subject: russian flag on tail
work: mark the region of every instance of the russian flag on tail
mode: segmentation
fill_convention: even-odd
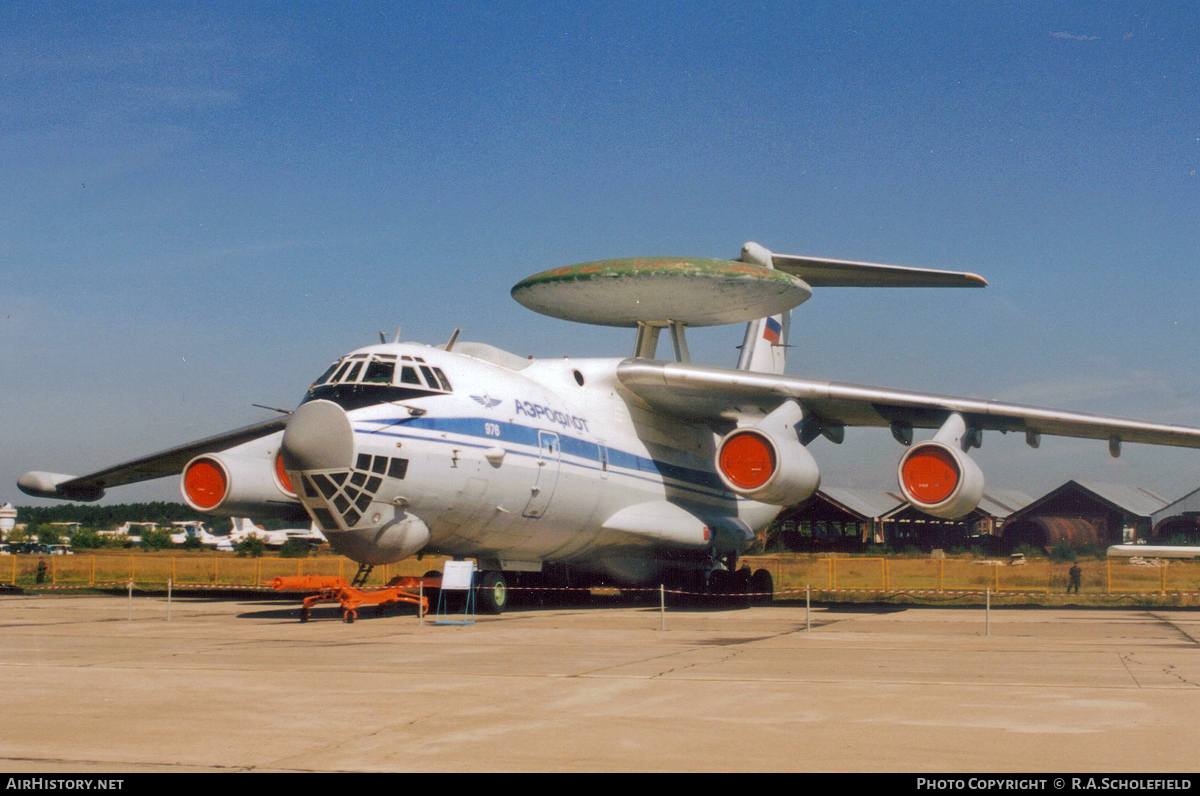
[[[781,325],[774,317],[767,317],[764,325],[763,338],[769,342],[776,345],[780,343]]]

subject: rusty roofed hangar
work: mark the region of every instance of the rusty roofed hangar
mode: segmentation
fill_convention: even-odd
[[[1088,545],[1099,546],[1135,542],[1149,537],[1152,526],[1151,517],[1168,506],[1168,501],[1151,491],[1143,488],[1072,480],[1012,514],[1003,531],[1004,545],[1010,550],[1022,544],[1037,548],[1049,549],[1063,543],[1076,548]]]

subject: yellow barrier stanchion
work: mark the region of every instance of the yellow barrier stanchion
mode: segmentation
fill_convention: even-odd
[[[57,570],[56,561],[55,557],[51,556],[50,563],[50,567],[51,581],[52,585],[57,585]]]
[[[1111,584],[1112,574],[1111,559],[1106,559],[1106,595],[1111,595],[1112,591]]]
[[[213,575],[212,584],[215,585],[218,583],[218,561],[219,561],[218,557],[214,553],[213,564],[214,564],[213,571]]]
[[[95,580],[96,556],[93,553],[90,557],[90,567],[89,586],[95,586]]]
[[[1160,594],[1165,596],[1166,590],[1166,568],[1167,564],[1166,560],[1160,560]]]

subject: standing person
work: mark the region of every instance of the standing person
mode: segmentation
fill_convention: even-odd
[[[47,565],[44,558],[39,557],[36,572],[36,583],[39,584],[45,582],[47,571]]]
[[[1068,595],[1074,589],[1074,593],[1078,594],[1080,589],[1081,581],[1081,570],[1077,563],[1073,563],[1069,571],[1069,583],[1067,589]]]

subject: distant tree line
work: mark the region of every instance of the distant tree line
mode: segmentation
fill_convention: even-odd
[[[176,521],[203,521],[208,528],[227,528],[230,522],[227,518],[200,513],[182,503],[158,501],[154,502],[100,505],[66,503],[53,506],[17,506],[17,524],[25,524],[31,527],[59,522],[79,523],[84,528],[103,530],[113,529],[127,522],[153,522],[165,527]],[[297,523],[278,520],[256,521],[269,531],[289,527],[296,527]]]

